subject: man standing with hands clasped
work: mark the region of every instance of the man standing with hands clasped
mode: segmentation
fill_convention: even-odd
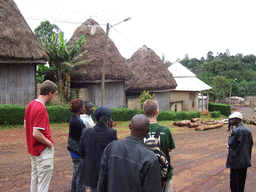
[[[226,167],[231,169],[230,170],[230,184],[231,192],[243,192],[244,190],[247,172],[247,167],[251,167],[251,157],[253,142],[253,140],[251,132],[248,128],[241,123],[243,118],[241,113],[239,112],[234,112],[228,117],[231,121],[231,125],[237,126],[236,127],[233,131],[231,128],[231,134],[228,139],[228,146],[229,150],[227,160]]]
[[[54,153],[53,142],[51,137],[49,119],[45,105],[52,100],[57,91],[57,86],[51,81],[47,80],[41,85],[40,92],[40,96],[36,99],[30,102],[27,107],[25,112],[24,125],[26,129],[27,145],[28,151],[31,155],[31,183],[30,192],[44,192],[48,191],[53,169],[53,161]]]

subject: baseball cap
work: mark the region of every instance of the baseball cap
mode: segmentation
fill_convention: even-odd
[[[229,119],[236,118],[238,118],[242,120],[243,118],[242,114],[239,112],[233,112],[229,117]]]

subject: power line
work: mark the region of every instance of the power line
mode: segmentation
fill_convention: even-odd
[[[84,22],[78,21],[72,21],[53,19],[48,18],[36,17],[25,16],[27,15],[23,16],[27,19],[39,21],[43,21],[47,20],[53,23],[54,22],[68,24],[81,24]],[[137,50],[140,46],[139,46],[133,42],[133,41],[129,39],[124,35],[114,28],[113,27],[112,31],[113,29],[127,41],[133,45]],[[101,26],[105,26],[108,24],[98,24]]]

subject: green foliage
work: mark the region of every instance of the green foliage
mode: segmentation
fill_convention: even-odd
[[[212,87],[214,88],[210,92],[210,100],[216,100],[223,101],[223,97],[224,98],[229,96],[229,92],[226,83],[222,84],[220,83],[219,78],[217,83],[214,79],[217,76],[225,77],[228,82],[232,82],[237,77],[237,81],[233,84],[232,91],[232,95],[237,96],[243,97],[247,95],[256,95],[256,87],[252,81],[256,81],[256,56],[252,54],[250,55],[244,55],[240,54],[234,55],[230,55],[230,51],[228,49],[223,53],[218,53],[215,57],[212,51],[209,51],[205,60],[203,57],[199,60],[194,58],[191,59],[187,56],[182,60],[180,62],[189,69],[197,75],[197,77]]]
[[[154,95],[156,95],[154,93],[152,94],[149,93],[149,91],[145,91],[145,89],[141,95],[140,96],[140,100],[141,106],[142,108],[144,103],[147,99],[148,100],[154,99]]]
[[[24,122],[24,116],[26,107],[24,106],[12,105],[0,105],[0,125],[22,125]],[[60,106],[60,105],[51,104],[47,104],[46,106],[48,115],[49,115],[49,120],[51,124],[58,123],[68,123],[70,116],[73,114],[69,109],[67,105]],[[167,111],[159,111],[158,121],[174,121],[188,119],[197,118],[201,117],[201,115],[200,111],[190,111],[192,112],[184,111],[179,112]],[[144,111],[139,109],[133,109],[135,110],[124,108],[111,108],[111,118],[115,121],[130,121],[134,115],[140,114],[144,114]],[[95,117],[93,113],[92,117],[95,122]]]
[[[213,118],[219,118],[221,114],[221,112],[219,111],[211,111],[210,113]]]
[[[68,106],[63,106],[53,105],[48,107],[47,108],[47,112],[49,116],[49,119],[50,123],[57,123],[68,122],[70,117],[73,113],[69,110]]]
[[[54,82],[56,82],[57,81],[56,76],[55,74],[57,69],[56,68],[55,66],[51,67],[49,67],[43,64],[38,64],[37,67],[37,83],[41,83],[46,80],[50,80]]]
[[[214,103],[209,103],[209,109],[210,113],[212,111],[220,111],[222,115],[227,116],[230,114],[227,112],[231,111],[231,106],[226,104]]]
[[[58,92],[60,96],[62,101],[67,102],[69,97],[70,81],[70,73],[71,71],[75,66],[84,64],[88,62],[89,61],[85,60],[79,61],[79,60],[87,51],[80,52],[81,47],[85,44],[84,35],[81,36],[74,44],[75,45],[69,45],[69,41],[64,40],[64,36],[62,32],[60,32],[59,35],[55,34],[52,35],[51,40],[50,42],[47,37],[42,37],[40,41],[43,47],[50,58],[50,66],[52,66],[52,68],[51,72],[53,72],[55,78],[58,85]]]
[[[51,38],[53,34],[58,34],[58,33],[60,30],[58,26],[54,24],[51,24],[47,19],[46,21],[42,21],[38,27],[34,29],[35,34],[37,35],[40,40],[45,37],[46,37],[49,42],[51,41]]]
[[[144,111],[139,109],[134,109],[134,110],[126,108],[111,108],[111,117],[113,120],[114,121],[130,121],[134,115],[140,114],[144,114]]]
[[[223,76],[218,76],[218,75],[213,78],[212,86],[213,86],[212,90],[210,90],[211,95],[213,99],[220,101],[224,101],[225,97],[227,97],[229,93],[230,89],[230,84],[228,80]]]
[[[0,125],[14,125],[18,124],[22,125],[24,123],[24,119],[25,109],[27,107],[15,105],[0,105]]]

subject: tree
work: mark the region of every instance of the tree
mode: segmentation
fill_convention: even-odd
[[[48,41],[51,42],[52,35],[54,34],[58,34],[60,31],[59,27],[57,25],[53,24],[51,24],[47,19],[46,21],[42,21],[38,27],[34,29],[35,34],[38,36],[39,40],[43,40],[41,39],[47,37]]]
[[[211,91],[210,91],[212,99],[214,99],[218,101],[224,101],[225,97],[229,95],[228,94],[230,89],[230,82],[223,76],[218,76],[218,75],[213,78],[213,81],[211,85],[213,87]]]
[[[213,52],[211,51],[210,50],[207,54],[207,60],[210,61],[214,60]]]
[[[154,93],[152,94],[149,93],[149,91],[145,91],[145,89],[141,95],[140,94],[140,98],[141,108],[142,108],[145,101],[150,99],[154,99]]]
[[[169,65],[170,67],[172,63],[170,61],[166,60],[165,62],[164,60],[164,63],[168,69]]]
[[[77,62],[78,59],[82,57],[83,54],[87,52],[88,51],[85,51],[79,54],[82,45],[85,44],[84,37],[85,39],[84,35],[79,38],[75,43],[73,46],[68,46],[68,42],[65,40],[62,32],[60,32],[59,35],[55,34],[52,35],[51,42],[48,41],[48,37],[46,35],[45,37],[41,39],[41,43],[49,57],[50,57],[50,62],[54,68],[55,76],[57,80],[58,87],[58,91],[62,101],[67,102],[68,98],[68,95],[70,87],[70,73],[73,68],[78,65],[84,64],[88,61],[86,60],[85,60]]]

